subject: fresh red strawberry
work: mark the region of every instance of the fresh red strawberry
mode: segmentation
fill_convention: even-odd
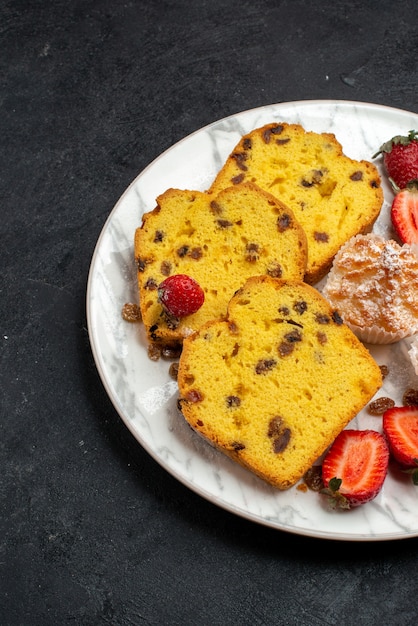
[[[158,287],[158,299],[167,313],[173,317],[180,318],[187,316],[196,312],[202,305],[205,298],[203,289],[200,286],[194,279],[187,275],[180,274],[170,276],[160,283]]]
[[[415,484],[418,485],[418,406],[403,406],[390,408],[383,415],[383,430],[388,441],[390,450],[393,457],[403,468],[409,468],[413,470],[413,479]]]
[[[396,194],[391,207],[391,218],[393,226],[402,243],[413,243],[418,244],[418,181],[415,183],[408,183],[407,187]]]
[[[348,429],[341,432],[337,437],[325,457],[322,466],[322,476],[324,484],[323,493],[329,496],[332,506],[340,508],[352,508],[368,502],[377,496],[381,489],[387,473],[389,458],[389,449],[384,436],[375,430],[352,430]]]
[[[397,190],[406,188],[407,184],[412,181],[418,179],[418,131],[411,130],[407,136],[397,135],[381,146],[379,152],[375,154],[373,158],[381,154],[383,155],[383,162],[388,175],[392,183]]]

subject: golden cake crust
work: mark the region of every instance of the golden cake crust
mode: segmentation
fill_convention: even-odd
[[[285,281],[265,276],[250,278],[229,302],[227,319],[207,323],[185,340],[179,364],[178,381],[180,397],[179,405],[185,418],[192,428],[227,455],[279,489],[286,489],[296,483],[324,452],[338,434],[372,397],[382,384],[380,369],[366,349],[316,289],[299,280]]]
[[[343,243],[356,234],[369,232],[380,211],[383,201],[380,177],[374,165],[370,162],[353,160],[343,154],[342,147],[333,134],[326,133],[320,134],[306,131],[299,124],[270,123],[243,136],[228,158],[209,189],[210,192],[219,192],[222,188],[248,181],[253,182],[281,200],[293,210],[295,216],[306,232],[308,244],[308,258],[305,281],[313,285],[324,276],[330,267],[334,256]]]
[[[225,316],[228,302],[236,290],[242,286],[249,276],[266,274],[286,278],[302,278],[306,269],[307,247],[304,231],[296,221],[291,210],[274,197],[252,184],[244,184],[211,195],[197,191],[170,189],[157,198],[157,208],[143,216],[142,226],[135,233],[135,257],[138,271],[139,298],[142,317],[150,343],[166,347],[181,346],[183,339],[209,320]],[[187,274],[196,280],[205,292],[205,302],[197,312],[179,320],[167,317],[158,301],[158,286],[168,275]]]

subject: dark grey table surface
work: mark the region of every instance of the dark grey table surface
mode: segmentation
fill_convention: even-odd
[[[1,625],[61,625],[65,624],[168,625],[409,625],[416,622],[418,539],[384,542],[335,542],[300,536],[264,527],[220,509],[180,484],[149,456],[125,427],[104,390],[92,356],[86,324],[85,300],[88,271],[96,241],[113,206],[134,177],[163,151],[188,134],[217,119],[265,104],[308,99],[338,99],[371,102],[418,112],[418,34],[415,0],[318,1],[290,0],[155,0],[3,0],[0,7],[0,128],[1,266],[0,617]]]

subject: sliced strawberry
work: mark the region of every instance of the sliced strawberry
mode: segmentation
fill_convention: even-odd
[[[322,469],[322,476],[325,488],[322,492],[328,495],[332,506],[340,508],[351,508],[367,503],[376,497],[382,488],[388,470],[389,454],[389,449],[384,436],[375,430],[352,430],[348,429],[341,432],[337,437],[328,452],[323,462]]]
[[[391,218],[393,226],[402,243],[418,243],[418,184],[411,183],[404,189],[395,195],[391,209]]]
[[[383,415],[383,430],[387,438],[392,456],[403,468],[418,468],[418,406],[404,406],[388,409]]]
[[[204,291],[200,286],[192,277],[182,274],[178,274],[167,277],[158,287],[158,298],[165,311],[170,315],[176,318],[180,318],[185,317],[194,313],[202,306],[205,298]]]

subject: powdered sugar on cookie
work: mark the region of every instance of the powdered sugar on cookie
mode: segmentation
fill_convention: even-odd
[[[345,323],[364,341],[371,343],[392,343],[418,332],[418,257],[413,249],[406,245],[401,246],[396,242],[374,234],[356,236],[348,241],[337,254],[324,288],[324,295],[339,311]]]

